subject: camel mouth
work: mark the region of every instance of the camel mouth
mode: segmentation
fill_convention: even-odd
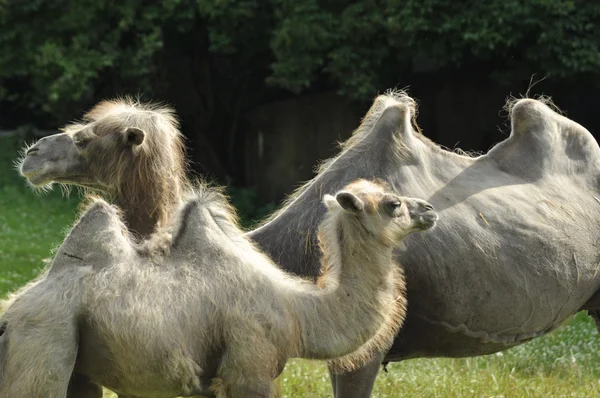
[[[66,184],[72,183],[73,184],[85,186],[86,185],[78,182],[85,180],[84,175],[75,175],[63,176],[47,167],[40,169],[26,163],[27,158],[25,158],[19,169],[20,173],[33,188],[42,188],[43,190],[50,189],[53,183]]]
[[[36,187],[47,185],[53,181],[47,174],[36,170],[29,170],[25,169],[22,164],[20,171],[21,175],[32,185]]]
[[[53,174],[47,164],[36,154],[37,150],[31,154],[27,154],[21,161],[18,168],[19,173],[26,179],[28,183],[35,187],[39,187],[53,182]]]
[[[30,185],[34,187],[42,187],[47,188],[47,186],[53,183],[66,184],[71,184],[83,186],[89,186],[86,176],[83,172],[76,167],[66,167],[59,162],[48,161],[46,154],[38,154],[39,149],[31,147],[27,152],[23,158],[18,163],[18,170],[21,176],[25,178]]]
[[[27,181],[30,184],[34,187],[38,187],[49,188],[53,183],[62,184],[71,184],[98,190],[106,190],[105,186],[101,184],[94,184],[87,181],[86,176],[82,174],[76,174],[65,176],[49,171],[26,170],[28,171],[21,170],[21,174]]]
[[[421,225],[423,229],[428,229],[433,227],[436,223],[439,218],[438,214],[434,211],[433,210],[429,210],[420,214],[419,217],[418,221],[420,225]]]

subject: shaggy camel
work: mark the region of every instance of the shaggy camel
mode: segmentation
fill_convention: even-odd
[[[395,255],[405,267],[410,305],[404,327],[389,352],[358,371],[332,376],[334,391],[341,397],[369,397],[381,360],[397,361],[409,358],[446,356],[457,357],[480,355],[503,350],[547,333],[580,309],[588,309],[596,319],[600,303],[600,294],[594,294],[600,286],[600,274],[596,276],[597,256],[596,243],[600,238],[600,231],[595,227],[600,219],[600,212],[593,211],[600,200],[597,178],[600,171],[600,152],[594,139],[584,127],[556,113],[542,101],[523,99],[510,104],[512,131],[509,137],[483,156],[471,157],[444,150],[416,131],[411,124],[416,114],[415,101],[403,92],[379,96],[355,133],[342,147],[341,153],[323,164],[317,176],[293,195],[278,213],[249,236],[286,270],[299,275],[316,277],[321,273],[316,230],[326,211],[315,206],[323,192],[334,192],[355,179],[379,177],[408,195],[427,198],[442,215],[441,227],[423,236],[408,238]]]
[[[177,208],[184,193],[190,189],[186,175],[185,148],[175,115],[170,108],[153,104],[145,104],[126,98],[100,102],[84,115],[82,122],[70,124],[63,128],[64,132],[42,138],[36,144],[25,149],[18,169],[32,186],[45,188],[54,182],[66,185],[75,185],[100,194],[121,208],[128,228],[138,236],[148,237],[156,226],[166,225],[170,216]]]
[[[369,360],[373,353],[389,348],[405,314],[404,284],[402,275],[393,258],[393,247],[411,233],[432,228],[438,216],[428,202],[390,194],[380,185],[362,180],[352,183],[334,196],[323,196],[328,211],[317,233],[324,254],[319,285],[284,272],[242,235],[232,209],[219,192],[202,186],[182,207],[165,236],[173,236],[168,254],[157,255],[134,243],[115,209],[99,199],[87,209],[57,252],[47,272],[12,297],[2,318],[3,333],[0,339],[0,397],[65,397],[73,371],[124,396],[169,397],[216,393],[220,397],[268,397],[272,391],[272,381],[281,373],[289,357],[328,359],[339,369],[350,369]],[[101,397],[101,390],[80,391],[82,397]]]
[[[318,276],[319,270],[316,229],[326,213],[315,205],[323,192],[332,192],[358,178],[380,178],[406,195],[424,198],[435,207],[440,216],[439,227],[428,233],[408,237],[395,254],[405,269],[409,307],[405,324],[389,352],[357,371],[331,376],[336,397],[369,397],[381,360],[394,361],[418,357],[462,357],[493,353],[523,343],[552,330],[581,309],[600,309],[597,292],[600,286],[598,243],[600,239],[600,150],[593,136],[582,126],[560,115],[543,101],[523,98],[510,104],[511,134],[486,154],[472,157],[444,150],[415,130],[413,120],[416,114],[415,102],[403,92],[379,96],[355,133],[341,148],[341,153],[323,164],[315,178],[300,188],[274,217],[248,235],[285,269],[296,274]]]

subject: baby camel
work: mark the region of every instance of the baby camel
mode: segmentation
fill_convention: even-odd
[[[323,197],[329,211],[319,230],[324,272],[317,285],[282,271],[241,233],[232,208],[218,191],[202,186],[174,217],[170,253],[157,255],[136,247],[115,209],[100,199],[91,205],[62,244],[45,275],[16,293],[0,322],[6,328],[0,339],[0,397],[65,397],[72,372],[81,375],[124,396],[159,397],[210,395],[221,397],[269,397],[273,391],[272,384],[290,357],[332,359],[340,368],[352,368],[369,359],[372,351],[388,348],[402,323],[405,311],[404,280],[392,256],[393,246],[407,235],[433,227],[438,217],[431,206],[422,200],[397,196],[376,183],[360,180],[334,195]],[[85,397],[101,397],[95,391]]]

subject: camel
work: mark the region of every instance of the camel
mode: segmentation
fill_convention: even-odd
[[[318,233],[323,252],[322,273],[317,283],[283,272],[242,233],[233,210],[220,192],[202,184],[174,215],[163,236],[169,240],[169,253],[157,252],[134,240],[115,207],[98,198],[84,213],[63,242],[45,274],[9,298],[0,321],[0,397],[65,397],[68,392],[72,373],[77,373],[126,397],[167,397],[215,394],[219,397],[270,397],[273,383],[290,357],[330,359],[333,367],[348,370],[369,361],[374,353],[388,349],[405,315],[404,281],[398,264],[393,259],[393,248],[410,234],[432,228],[438,216],[428,202],[391,193],[383,184],[359,179],[333,195],[323,195],[326,211]],[[79,390],[82,397],[101,397],[101,389]]]
[[[425,198],[436,207],[442,218],[441,226],[425,235],[407,238],[396,251],[396,258],[405,266],[410,306],[402,331],[389,351],[357,371],[339,374],[331,373],[333,387],[337,396],[355,398],[369,397],[381,363],[420,357],[461,357],[482,355],[504,350],[550,332],[578,310],[588,310],[597,321],[600,307],[599,280],[596,271],[595,243],[599,233],[594,226],[600,216],[594,210],[600,201],[597,182],[600,155],[596,141],[584,127],[559,114],[549,101],[526,98],[510,102],[508,109],[512,125],[510,136],[483,155],[473,156],[444,150],[423,135],[416,124],[416,103],[404,92],[390,92],[378,97],[356,131],[341,147],[340,153],[322,164],[316,177],[290,196],[281,209],[248,236],[284,269],[298,275],[317,278],[321,272],[316,231],[326,211],[314,206],[324,192],[334,192],[355,179],[378,177],[407,195]]]
[[[82,121],[69,124],[62,128],[63,132],[42,138],[35,144],[24,149],[24,155],[19,162],[19,171],[33,187],[48,189],[53,183],[84,188],[89,195],[98,194],[122,208],[127,227],[140,238],[147,238],[156,228],[167,224],[170,216],[180,204],[180,199],[191,186],[186,176],[185,147],[174,111],[168,107],[150,103],[144,103],[128,98],[101,101],[84,115]]]
[[[593,136],[582,126],[558,113],[549,101],[527,98],[511,101],[508,108],[511,122],[511,135],[484,154],[475,156],[444,150],[422,134],[415,123],[416,102],[404,92],[390,92],[378,97],[356,131],[341,147],[340,153],[321,165],[315,178],[303,185],[269,220],[247,235],[285,269],[296,274],[317,277],[320,273],[316,231],[326,211],[314,205],[323,192],[332,192],[358,178],[380,178],[405,195],[423,198],[433,205],[440,216],[438,227],[428,233],[407,237],[396,251],[396,257],[405,269],[409,307],[404,325],[390,350],[379,354],[374,361],[352,372],[338,373],[330,371],[336,397],[369,398],[381,363],[420,357],[466,357],[494,353],[531,340],[556,328],[578,311],[586,309],[597,315],[600,304],[599,242],[600,238],[600,150]]]

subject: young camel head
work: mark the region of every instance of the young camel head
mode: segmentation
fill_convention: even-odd
[[[438,218],[433,206],[424,200],[400,196],[390,192],[385,183],[364,180],[360,179],[350,184],[334,196],[330,195],[324,195],[324,202],[330,212],[343,211],[353,214],[367,232],[386,245],[393,245],[412,233],[427,230],[434,226]]]

